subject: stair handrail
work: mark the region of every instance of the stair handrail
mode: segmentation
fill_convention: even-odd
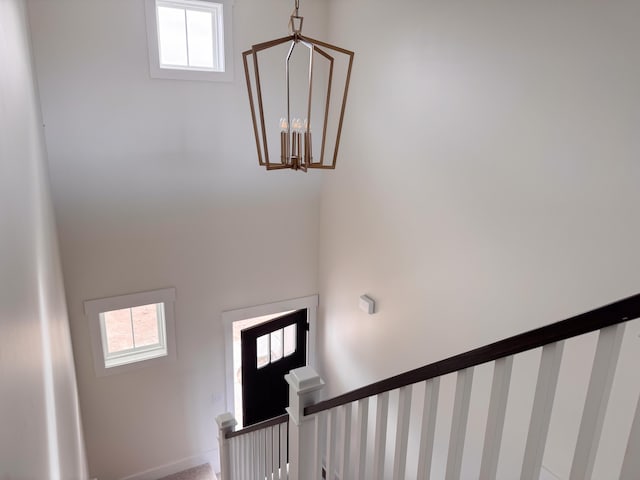
[[[279,416],[271,418],[261,422],[236,430],[227,432],[225,436],[226,439],[229,439],[243,435],[245,435],[253,432],[284,423],[288,423],[290,414],[286,413]]]
[[[385,379],[306,407],[303,412],[305,416],[316,414],[333,408],[396,389],[503,358],[598,330],[640,317],[640,293],[632,296],[561,321],[498,341]]]

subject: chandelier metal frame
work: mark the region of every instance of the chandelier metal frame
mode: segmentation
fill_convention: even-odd
[[[258,156],[259,164],[269,170],[289,169],[307,171],[307,169],[335,169],[336,165],[354,56],[354,52],[337,46],[302,35],[303,17],[299,16],[299,0],[295,0],[295,7],[289,21],[290,35],[254,45],[242,53],[253,128]],[[280,155],[276,162],[269,153],[263,96],[263,88],[260,81],[260,71],[258,57],[259,53],[286,43],[290,42],[285,64],[286,78],[286,118],[281,118]],[[291,119],[290,61],[294,50],[298,44],[310,50],[307,83],[306,121]],[[324,105],[320,158],[316,160],[313,156],[311,124],[312,94],[314,83],[314,60],[316,53],[323,59],[328,61],[328,75]],[[334,81],[334,63],[337,55],[345,55],[348,60],[334,148],[331,154],[331,163],[325,163],[326,144],[332,89]],[[248,56],[252,57],[253,69],[249,68]],[[254,100],[253,85],[255,85],[256,98]]]

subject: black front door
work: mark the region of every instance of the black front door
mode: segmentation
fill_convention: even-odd
[[[243,422],[245,427],[284,414],[288,403],[288,385],[283,377],[291,370],[306,365],[307,359],[307,333],[308,329],[307,310],[303,309],[290,313],[269,321],[241,331]]]

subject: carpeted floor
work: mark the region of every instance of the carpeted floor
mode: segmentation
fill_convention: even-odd
[[[179,472],[175,474],[164,477],[158,480],[216,480],[216,476],[212,470],[211,466],[207,463],[202,465]]]

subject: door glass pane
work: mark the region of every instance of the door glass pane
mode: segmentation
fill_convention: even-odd
[[[271,333],[271,362],[277,361],[283,357],[283,330],[281,329]]]
[[[153,304],[131,308],[132,316],[135,347],[142,347],[152,345],[156,345],[160,343],[158,325],[158,308],[162,308],[161,305]]]
[[[256,338],[257,346],[257,368],[265,367],[269,362],[269,334]]]
[[[102,313],[104,321],[107,347],[108,353],[114,353],[134,348],[133,336],[130,313],[130,308],[116,310]]]
[[[293,324],[288,326],[284,330],[284,357],[288,356],[292,354],[296,351],[296,336],[297,328],[296,330],[297,324]]]

